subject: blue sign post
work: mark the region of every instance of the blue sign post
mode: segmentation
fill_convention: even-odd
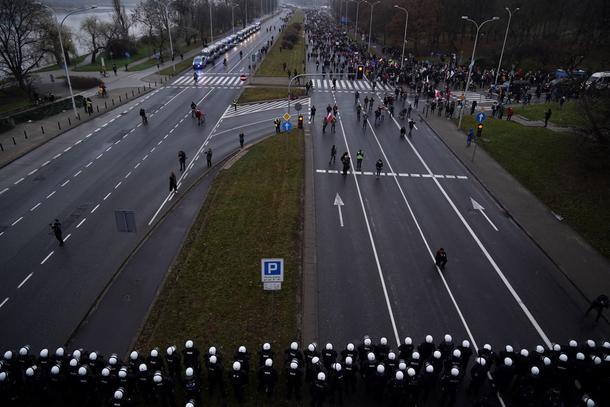
[[[482,112],[480,112],[475,115],[475,118],[478,123],[482,123],[486,118],[486,115]]]
[[[281,290],[281,284],[284,279],[284,259],[278,258],[273,259],[261,259],[261,280],[264,286],[264,290]]]
[[[292,130],[293,126],[291,123],[291,122],[286,121],[281,124],[281,127],[282,131],[287,132]]]

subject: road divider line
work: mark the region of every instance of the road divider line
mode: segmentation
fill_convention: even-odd
[[[34,273],[32,272],[30,272],[27,277],[23,280],[22,281],[17,287],[17,289],[19,289],[31,278]]]
[[[38,170],[39,169],[35,169],[33,170],[29,172],[28,171],[28,176],[30,176],[37,172]]]
[[[93,213],[99,208],[100,204],[97,204],[91,211],[90,213]]]
[[[87,219],[86,217],[84,218],[77,224],[76,229],[78,229]]]
[[[10,297],[6,297],[0,304],[0,308],[1,308],[9,301]]]
[[[11,226],[15,226],[17,224],[22,220],[23,220],[23,216],[20,217],[11,224]]]
[[[113,192],[109,192],[103,199],[103,201],[107,200],[109,196],[110,197],[112,193]]]
[[[47,195],[46,199],[48,199],[53,196],[56,192],[57,191],[53,191],[48,195]]]
[[[30,212],[31,212],[37,209],[41,204],[41,202],[38,202],[36,205],[31,208],[30,207]]]
[[[70,181],[71,180],[66,180],[65,182],[61,184],[61,187],[63,187],[69,183]]]
[[[0,190],[0,195],[1,195],[8,191],[10,189],[8,188],[4,188],[1,192]]]
[[[40,264],[43,265],[54,253],[54,251],[51,251],[41,262]]]
[[[69,234],[63,238],[63,240],[64,242],[68,240],[72,235],[71,233]]]
[[[14,185],[17,185],[23,181],[24,181],[25,178],[23,177],[21,178],[15,182],[14,181]]]
[[[74,177],[76,177],[82,173],[82,170],[80,170],[76,172],[73,176]]]

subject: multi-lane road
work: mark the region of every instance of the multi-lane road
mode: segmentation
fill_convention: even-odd
[[[171,204],[173,195],[168,192],[170,172],[175,172],[179,180],[179,192],[186,189],[206,168],[205,151],[212,147],[214,163],[239,148],[235,120],[223,117],[241,90],[240,73],[247,73],[252,54],[260,50],[278,31],[266,31],[268,27],[281,24],[279,15],[264,22],[260,31],[225,54],[229,63],[224,67],[222,56],[195,81],[190,73],[168,82],[165,86],[63,134],[0,170],[0,327],[0,348],[13,347],[28,343],[35,347],[64,344],[122,263]],[[135,216],[135,232],[118,232],[115,211],[133,212]],[[60,248],[48,225],[57,218],[61,222],[66,246]],[[273,130],[270,120],[266,125],[247,129],[247,143]],[[191,101],[201,106],[206,116],[206,123],[200,127],[191,116]],[[180,173],[177,154],[181,149],[187,153],[187,169]],[[148,116],[148,124],[142,126],[138,111],[144,107]]]

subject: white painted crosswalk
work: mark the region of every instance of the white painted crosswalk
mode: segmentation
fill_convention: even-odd
[[[288,105],[288,100],[280,100],[278,101],[274,101],[242,105],[238,105],[237,109],[231,108],[227,110],[223,116],[223,118],[233,117],[275,110],[280,110],[283,112],[287,111]],[[298,114],[294,109],[295,103],[300,103],[303,108],[300,113],[307,112],[309,111],[305,108],[310,106],[310,98],[302,98],[297,100],[291,101],[291,108],[293,116]]]
[[[465,92],[458,91],[454,91],[452,96],[455,100],[460,99],[463,94],[466,101],[468,102],[465,104],[469,106],[472,101],[477,101],[477,103],[494,103],[495,99],[490,98],[485,94],[474,92],[469,91]]]
[[[367,80],[356,80],[336,79],[334,90],[333,87],[333,79],[312,79],[314,91],[331,91],[344,92],[367,91],[373,91],[373,83]],[[379,91],[394,91],[395,87],[389,84],[385,84],[377,82],[374,90]]]
[[[184,75],[174,80],[169,86],[180,87],[192,86],[205,87],[235,88],[243,86],[244,83],[238,75],[230,75],[232,76],[222,75],[207,76],[205,75],[199,76],[197,80],[194,80],[194,77],[189,75]]]

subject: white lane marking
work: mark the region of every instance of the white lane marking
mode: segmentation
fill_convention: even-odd
[[[316,172],[319,173],[326,173],[326,170],[317,169]]]
[[[98,128],[94,130],[94,134],[96,132],[98,132],[102,129],[100,128]]]
[[[93,164],[93,161],[90,162],[84,167],[87,168]]]
[[[63,240],[64,240],[64,242],[68,240],[72,235],[71,233],[69,234],[66,236],[65,236]]]
[[[437,179],[433,178],[434,182],[441,193],[453,210],[494,270],[528,319],[548,348],[552,348],[552,344],[548,337],[521,298],[517,293],[486,248],[445,190]],[[428,173],[432,174],[431,169],[410,140],[407,137],[407,142],[422,164]],[[399,129],[400,125],[393,116],[392,119]],[[432,252],[430,251],[431,257]]]
[[[109,192],[103,199],[103,201],[107,200],[108,198],[112,193],[113,192]]]
[[[147,153],[142,159],[142,161],[146,160],[147,159],[149,155]]]
[[[64,152],[69,152],[67,151],[71,150],[72,146],[67,147],[65,150],[64,148]]]
[[[43,265],[54,253],[54,251],[51,251],[41,262],[40,264]]]
[[[153,153],[155,151],[156,147],[153,147],[150,151],[150,153]]]
[[[66,180],[65,182],[61,184],[61,187],[63,187],[69,183],[70,181],[71,180]]]
[[[90,133],[86,135],[85,138],[86,139],[92,136],[92,133]]]
[[[100,159],[103,155],[103,153],[99,154],[96,158],[96,159]]]
[[[43,167],[49,164],[51,162],[48,160],[44,162],[41,166],[42,167]]]
[[[97,204],[91,211],[90,213],[93,213],[99,208],[100,204]]]
[[[163,142],[163,140],[160,140],[157,145],[158,146],[162,144]]]
[[[383,273],[374,238],[372,232],[367,212],[359,185],[358,177],[354,174],[352,174],[356,186],[361,208],[364,218],[369,238],[382,288],[385,299],[386,305],[390,318],[397,345],[401,343],[397,328],[397,327],[387,289],[385,282],[385,278]],[[340,114],[339,114],[339,121],[345,145],[349,156],[351,155],[346,135]],[[333,99],[336,101],[333,94]]]
[[[78,223],[76,227],[77,229],[85,222],[87,218],[86,217],[84,218]]]
[[[37,172],[38,170],[39,169],[35,169],[31,171],[28,173],[28,176],[30,176]]]
[[[9,298],[10,297],[6,297],[0,304],[0,308],[1,308],[8,302]]]
[[[120,140],[115,141],[114,145],[116,145],[120,143],[122,139],[118,139]]]
[[[52,159],[56,159],[61,156],[61,153],[57,154],[56,155],[52,157]]]
[[[15,182],[14,181],[14,185],[17,185],[23,181],[24,181],[25,178],[23,177],[21,178]]]
[[[79,144],[84,140],[82,139],[79,140],[74,143],[74,147],[75,146]]]
[[[32,277],[33,273],[34,272],[30,272],[28,276],[23,280],[22,281],[17,287],[19,289]]]
[[[76,177],[82,173],[82,170],[80,170],[76,172],[73,176],[74,177]]]
[[[8,188],[4,188],[1,192],[0,190],[0,195],[1,195],[8,191],[10,189]]]
[[[122,183],[122,181],[120,181],[115,185],[114,189],[116,190]]]
[[[451,179],[455,179],[457,177],[454,175],[445,175],[445,178]]]
[[[37,209],[41,204],[41,202],[39,202],[29,210],[31,211],[31,212]]]
[[[50,193],[46,198],[47,199],[48,199],[53,196],[56,192],[57,191],[54,191]]]
[[[105,151],[107,152],[111,150],[112,148],[112,146],[109,146]]]
[[[23,216],[22,216],[19,218],[10,225],[13,226],[14,226],[22,220],[23,220]]]
[[[467,179],[467,176],[457,176],[458,179]]]
[[[128,178],[132,173],[130,170],[125,176],[125,178]]]

